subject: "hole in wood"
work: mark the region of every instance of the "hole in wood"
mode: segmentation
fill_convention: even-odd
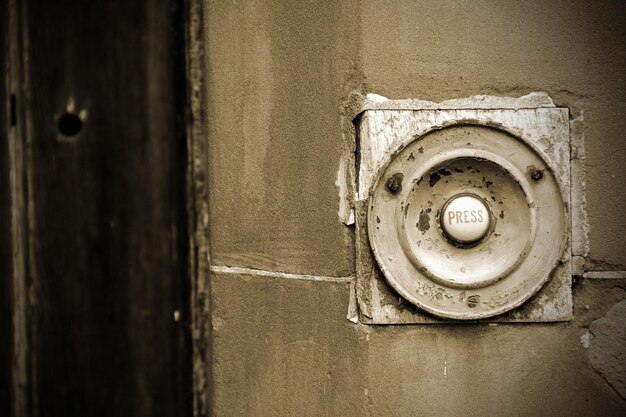
[[[11,127],[16,125],[17,117],[16,100],[16,96],[11,94],[10,99],[10,123]]]
[[[64,113],[60,118],[58,122],[58,129],[59,133],[67,137],[72,137],[77,135],[81,131],[82,127],[82,122],[80,118],[75,114],[69,113]]]

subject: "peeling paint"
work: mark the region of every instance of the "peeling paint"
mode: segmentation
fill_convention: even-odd
[[[339,168],[338,170],[335,185],[337,186],[339,194],[339,205],[338,214],[340,221],[346,225],[350,225],[354,224],[354,210],[351,206],[349,198],[348,174],[346,157],[341,157]]]
[[[416,225],[419,230],[424,234],[426,231],[430,229],[430,213],[432,212],[432,208],[428,208],[425,210],[421,210],[419,217],[419,221]]]
[[[374,93],[368,93],[366,96],[367,100],[372,101],[370,102],[380,103],[384,102],[388,100],[389,99],[385,97]]]
[[[626,399],[626,362],[624,359],[626,356],[626,299],[616,304],[607,312],[605,316],[592,322],[589,327],[589,333],[594,336],[589,340],[589,346],[587,351],[587,355],[590,363],[594,370],[603,377],[610,386],[620,395],[622,399]]]
[[[583,348],[588,349],[590,346],[593,336],[588,330],[585,330],[585,331],[581,336],[580,338]]]
[[[572,247],[572,255],[586,257],[589,255],[589,226],[587,210],[586,191],[586,177],[584,166],[586,155],[585,148],[584,125],[584,112],[581,110],[579,114],[570,121],[571,161],[571,199]]]
[[[356,299],[356,284],[353,280],[350,283],[350,293],[348,309],[346,319],[353,323],[358,323],[358,307]]]
[[[438,103],[426,100],[407,99],[391,100],[376,94],[368,94],[363,101],[361,111],[370,110],[385,110],[389,109],[394,110],[451,109],[514,109],[537,108],[551,108],[555,107],[554,102],[546,92],[532,92],[528,94],[520,97],[506,97],[486,95],[476,95],[465,98],[452,99],[443,101]]]
[[[446,170],[447,169],[441,169],[437,171],[432,173],[431,173],[430,177],[429,182],[430,187],[433,187],[442,177],[451,175],[451,172]]]

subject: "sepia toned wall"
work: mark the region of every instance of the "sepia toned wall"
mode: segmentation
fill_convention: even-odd
[[[209,155],[209,181],[213,360],[212,405],[215,416],[501,416],[619,416],[626,412],[624,367],[626,276],[626,254],[621,238],[626,232],[626,186],[624,136],[626,129],[626,6],[618,2],[419,1],[204,1],[206,114]],[[574,131],[585,141],[584,158],[576,182],[586,181],[577,204],[587,203],[588,223],[579,218],[575,228],[588,228],[588,238],[579,249],[583,259],[573,286],[574,321],[552,324],[489,324],[369,326],[346,320],[354,267],[354,229],[341,221],[341,160],[350,151],[351,122],[345,104],[352,93],[375,93],[393,99],[413,98],[436,101],[482,94],[516,97],[535,91],[546,91],[558,106],[570,108]]]

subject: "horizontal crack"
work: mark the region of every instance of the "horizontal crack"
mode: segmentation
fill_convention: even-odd
[[[262,270],[250,268],[236,267],[213,265],[209,268],[213,272],[225,274],[250,275],[290,279],[331,282],[350,282],[355,280],[355,276],[345,276],[341,277],[331,276],[322,276],[302,274],[298,274],[282,272]]]

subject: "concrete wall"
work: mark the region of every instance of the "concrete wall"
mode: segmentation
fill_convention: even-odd
[[[626,129],[626,6],[619,2],[557,1],[546,2],[492,1],[204,1],[207,107],[210,172],[211,276],[213,336],[213,408],[216,416],[560,416],[623,415],[626,411],[624,357],[624,306],[626,280],[603,271],[626,271],[626,253],[621,237],[626,234],[626,181],[623,133]],[[559,106],[569,107],[584,137],[586,152],[584,171],[590,236],[583,269],[598,278],[577,278],[574,285],[574,321],[560,324],[500,325],[367,326],[346,320],[354,262],[354,229],[340,222],[340,189],[336,184],[341,157],[348,151],[349,122],[341,110],[350,92],[373,92],[391,98],[416,98],[436,101],[479,94],[515,96],[545,90]]]

